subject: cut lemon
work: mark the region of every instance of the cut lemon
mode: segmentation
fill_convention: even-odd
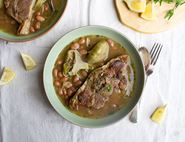
[[[27,54],[23,53],[21,53],[21,56],[26,70],[30,70],[34,69],[37,65],[35,61],[34,61],[32,57]]]
[[[151,118],[151,120],[155,122],[160,124],[163,120],[166,113],[167,107],[167,105],[163,105],[165,106],[161,106],[156,109],[153,113],[150,118]]]
[[[146,20],[155,20],[157,18],[156,13],[155,6],[153,2],[148,2],[150,3],[147,3],[145,11],[141,14],[141,17]]]
[[[129,6],[129,9],[135,12],[136,12],[140,13],[145,11],[146,5],[146,0],[125,0],[125,3],[126,1],[128,8]]]
[[[16,75],[14,71],[13,71],[9,68],[5,67],[2,74],[0,81],[0,85],[5,85],[9,83],[14,79]]]

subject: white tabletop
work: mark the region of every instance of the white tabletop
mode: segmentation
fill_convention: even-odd
[[[68,7],[59,23],[48,33],[42,37],[30,42],[22,43],[7,43],[0,40],[0,67],[1,71],[5,66],[11,67],[17,74],[16,78],[11,84],[0,88],[0,137],[2,142],[88,142],[136,142],[134,141],[141,142],[185,142],[185,25],[182,25],[172,30],[158,34],[153,34],[149,35],[138,33],[122,25],[118,20],[112,0],[69,0]],[[42,81],[42,74],[44,62],[49,51],[56,41],[67,32],[78,27],[88,25],[101,25],[108,26],[123,33],[125,35],[138,47],[145,46],[150,49],[154,42],[161,42],[164,46],[162,53],[152,76],[148,80],[143,96],[141,104],[141,115],[140,122],[136,124],[129,122],[128,117],[113,125],[104,128],[94,129],[81,128],[70,123],[64,120],[61,116],[57,114],[48,101],[45,94]],[[161,94],[168,103],[168,110],[164,122],[160,125],[153,123],[149,118],[154,109],[161,104],[161,101],[158,92]],[[28,72],[25,71],[18,50],[29,54],[36,59],[38,66],[35,70]]]

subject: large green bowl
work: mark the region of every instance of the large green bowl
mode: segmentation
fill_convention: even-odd
[[[85,26],[87,27],[82,27],[74,30],[68,33],[64,36],[54,45],[49,54],[46,60],[44,70],[43,76],[44,86],[47,96],[51,104],[57,112],[67,120],[73,123],[74,124],[85,127],[101,127],[106,126],[115,122],[125,117],[134,107],[138,101],[141,95],[143,89],[144,83],[144,70],[142,62],[140,57],[134,45],[123,35],[109,28],[101,26]],[[121,44],[128,51],[135,66],[135,74],[136,78],[135,83],[134,96],[128,103],[128,104],[119,111],[113,114],[103,118],[99,119],[90,119],[81,117],[71,112],[65,107],[64,106],[58,98],[53,85],[52,72],[54,65],[55,62],[60,52],[72,41],[82,36],[86,36],[87,35],[102,35],[110,38]]]
[[[10,34],[6,32],[3,31],[3,28],[2,30],[0,26],[0,39],[2,39],[7,41],[16,42],[20,42],[29,41],[41,36],[42,35],[43,35],[48,32],[48,31],[54,27],[54,26],[59,20],[62,16],[67,6],[68,0],[61,0],[61,6],[58,10],[57,8],[57,11],[54,16],[53,16],[49,19],[50,21],[48,25],[44,28],[40,30],[39,31],[34,33],[30,33],[29,35],[19,36],[14,34]]]

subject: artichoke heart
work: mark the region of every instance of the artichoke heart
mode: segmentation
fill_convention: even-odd
[[[65,59],[65,61],[63,65],[63,72],[66,76],[72,68],[74,63],[74,57],[75,59],[74,55],[74,51],[73,50],[69,50],[67,53],[67,55]]]
[[[34,8],[35,10],[39,10],[47,0],[37,0]]]
[[[108,58],[109,50],[109,45],[106,40],[102,40],[98,42],[93,48],[90,52],[87,58],[88,59],[88,63],[90,64],[94,64],[99,62],[104,61]]]
[[[76,50],[69,50],[64,64],[63,67],[63,72],[66,76],[67,74],[71,75],[75,75],[77,74],[79,70],[83,69],[88,70],[89,68],[89,67],[88,63],[84,62],[81,58],[80,53]]]

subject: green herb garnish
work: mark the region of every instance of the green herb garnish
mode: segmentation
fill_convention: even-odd
[[[159,2],[161,6],[162,2],[171,3],[173,3],[174,1],[175,5],[174,8],[171,9],[166,13],[165,18],[169,19],[168,20],[174,15],[175,11],[175,9],[179,7],[180,6],[185,3],[185,0],[154,0],[155,3]]]
[[[172,9],[170,10],[166,13],[165,18],[167,18],[169,20],[174,14],[174,10],[176,9]]]
[[[107,91],[110,92],[111,92],[112,88],[112,86],[110,84],[106,86]]]

